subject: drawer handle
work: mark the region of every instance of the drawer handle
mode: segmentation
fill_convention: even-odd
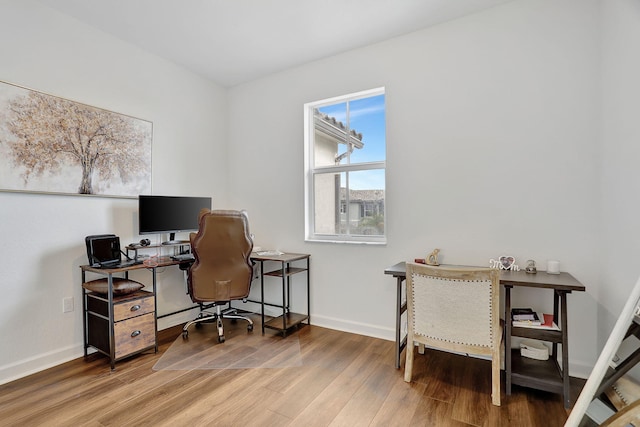
[[[142,307],[139,305],[135,305],[131,307],[130,311],[136,311],[140,309]]]
[[[140,330],[136,330],[131,333],[131,337],[133,338],[141,334],[141,331]]]

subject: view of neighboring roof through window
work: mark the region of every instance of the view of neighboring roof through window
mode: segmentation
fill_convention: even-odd
[[[385,102],[384,89],[377,89],[332,99],[305,104],[305,162],[306,240],[364,243],[385,243],[385,171],[386,149]]]

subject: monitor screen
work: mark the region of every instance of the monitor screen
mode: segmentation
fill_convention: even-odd
[[[175,240],[175,232],[198,231],[198,215],[202,208],[211,209],[212,201],[211,197],[162,196],[148,195],[139,195],[139,234],[153,234],[170,233],[170,241]]]

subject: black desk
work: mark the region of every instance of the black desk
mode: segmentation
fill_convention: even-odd
[[[585,287],[569,273],[551,274],[541,271],[535,274],[529,274],[523,271],[509,271],[501,270],[500,284],[505,287],[505,306],[504,319],[510,319],[511,305],[511,288],[516,287],[532,287],[552,290],[554,294],[553,316],[556,323],[560,320],[560,331],[544,330],[531,328],[513,327],[510,321],[505,321],[505,346],[506,394],[511,395],[511,385],[515,384],[562,394],[565,408],[570,408],[568,337],[567,306],[566,296],[573,291],[585,291]],[[395,356],[396,368],[400,368],[400,354],[407,344],[405,336],[401,337],[401,316],[407,309],[406,301],[402,302],[402,285],[406,278],[406,266],[404,261],[385,269],[383,273],[394,276],[397,282],[396,321],[396,347]],[[552,342],[552,352],[548,362],[522,358],[518,350],[510,351],[512,336],[532,338]],[[562,358],[562,367],[558,361],[558,344],[561,344]]]

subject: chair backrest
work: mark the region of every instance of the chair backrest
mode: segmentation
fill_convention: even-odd
[[[253,269],[250,257],[253,246],[249,231],[248,221],[246,215],[238,211],[222,210],[214,210],[210,211],[205,209],[199,215],[199,231],[190,235],[191,247],[196,260],[189,270],[188,277],[189,294],[194,302],[221,302],[248,297],[253,274]]]
[[[408,327],[414,341],[445,350],[456,351],[478,354],[490,354],[495,345],[500,345],[499,294],[499,270],[485,268],[448,268],[441,266],[436,267],[412,263],[407,263],[407,293]]]

